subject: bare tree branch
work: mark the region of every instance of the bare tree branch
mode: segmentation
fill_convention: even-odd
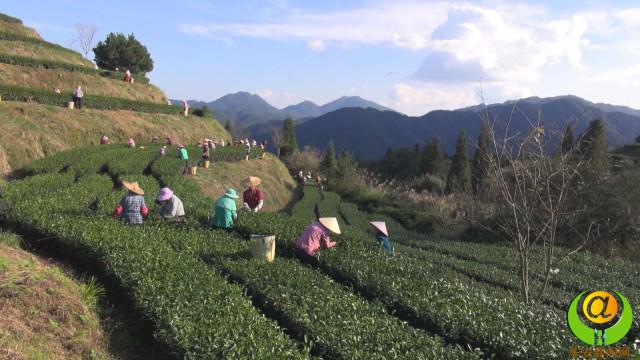
[[[88,58],[88,54],[92,49],[94,40],[98,30],[96,26],[90,23],[82,24],[84,23],[75,23],[75,37],[73,40],[73,45],[77,44],[81,52],[85,58]]]
[[[579,177],[582,160],[578,154],[573,152],[553,157],[548,155],[548,140],[557,135],[553,131],[542,127],[542,117],[540,112],[536,119],[529,119],[515,103],[504,126],[499,128],[496,121],[489,125],[492,155],[485,170],[491,175],[494,195],[493,200],[497,210],[500,214],[498,226],[502,236],[506,236],[513,244],[518,252],[519,272],[522,296],[525,303],[530,303],[533,299],[529,294],[536,294],[535,300],[543,297],[548,285],[552,268],[555,262],[555,250],[558,227],[563,219],[575,213],[576,209],[567,209],[568,195]],[[542,285],[534,291],[530,288],[531,269],[530,263],[539,261],[542,265]],[[525,133],[511,131],[512,122],[515,115],[521,116],[528,122],[529,131]],[[484,112],[485,120],[489,123],[489,113],[485,106]],[[530,252],[536,246],[542,247],[542,252]]]

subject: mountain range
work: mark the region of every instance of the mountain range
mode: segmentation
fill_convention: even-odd
[[[308,100],[297,104],[278,109],[257,95],[246,92],[239,92],[225,95],[211,102],[207,102],[196,100],[188,100],[189,106],[200,108],[206,105],[222,124],[228,120],[232,122],[237,128],[241,129],[251,125],[265,123],[275,120],[283,120],[289,117],[300,120],[317,117],[336,110],[349,107],[370,108],[381,110],[392,110],[374,102],[355,96],[344,96],[326,104],[320,106]],[[181,100],[171,100],[172,104],[183,105]]]
[[[344,108],[307,121],[296,126],[297,141],[301,146],[308,145],[323,149],[329,140],[333,140],[337,151],[348,151],[361,160],[373,160],[381,158],[389,148],[412,147],[416,144],[424,144],[437,136],[440,140],[446,154],[454,153],[457,138],[461,129],[467,134],[470,154],[479,133],[482,120],[487,117],[494,128],[501,134],[515,135],[528,133],[532,123],[539,123],[546,131],[550,146],[549,152],[554,150],[567,124],[571,124],[575,136],[579,136],[593,119],[600,118],[605,124],[609,147],[616,147],[633,142],[640,133],[640,111],[622,106],[594,103],[578,97],[569,95],[550,98],[539,98],[535,97],[486,106],[477,106],[451,111],[432,111],[422,116],[412,117],[389,111],[380,111],[373,109]]]
[[[327,104],[320,106],[308,101],[278,109],[269,104],[258,96],[244,92],[226,95],[210,103],[192,101],[192,106],[209,106],[218,120],[223,121],[227,119],[235,121],[238,136],[271,140],[273,131],[282,128],[283,119],[291,115],[296,121],[296,133],[300,147],[307,145],[324,149],[329,140],[333,141],[338,152],[347,151],[361,160],[373,160],[381,158],[389,148],[412,147],[416,144],[425,144],[435,137],[439,138],[445,153],[452,155],[460,129],[465,131],[468,139],[470,155],[480,129],[481,121],[488,116],[495,129],[502,131],[508,129],[508,135],[525,134],[529,131],[532,122],[539,122],[545,129],[549,138],[550,151],[554,151],[556,143],[567,124],[572,124],[574,136],[579,136],[593,119],[600,118],[605,122],[609,146],[616,147],[634,142],[640,131],[640,111],[629,107],[593,102],[571,95],[542,98],[532,97],[488,105],[477,105],[455,110],[436,110],[421,116],[407,116],[358,97],[343,97]]]

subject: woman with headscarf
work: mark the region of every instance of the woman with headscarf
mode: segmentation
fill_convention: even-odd
[[[334,216],[329,218],[319,218],[318,221],[314,222],[306,228],[300,238],[296,241],[295,248],[296,255],[300,261],[306,264],[317,264],[316,256],[318,252],[322,247],[330,249],[336,246],[336,243],[331,241],[330,234],[331,233],[339,235],[341,231],[337,220]]]
[[[130,183],[126,181],[122,181],[123,187],[128,190],[128,194],[124,197],[116,207],[113,213],[114,217],[122,219],[126,224],[143,224],[143,217],[147,217],[148,211],[144,199],[144,191],[139,186],[137,182]]]
[[[212,227],[216,228],[229,229],[233,227],[234,223],[237,219],[237,213],[235,200],[238,199],[235,189],[230,188],[226,190],[223,196],[217,199],[214,205],[214,210],[211,222]]]

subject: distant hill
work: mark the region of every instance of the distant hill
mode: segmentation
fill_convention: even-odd
[[[304,101],[300,103],[295,105],[290,105],[282,109],[282,112],[291,117],[295,119],[299,119],[309,117],[316,117],[322,115],[323,113],[318,105],[310,101]]]
[[[333,139],[337,151],[348,151],[363,160],[372,160],[381,158],[388,148],[410,147],[430,141],[435,136],[440,137],[445,153],[453,154],[459,130],[464,129],[472,144],[477,138],[482,120],[480,107],[471,107],[464,109],[449,111],[434,111],[419,117],[410,117],[394,112],[371,109],[349,108],[342,109],[311,119],[295,127],[300,146],[310,145],[323,149],[329,140]],[[574,96],[564,96],[551,98],[530,98],[487,106],[487,111],[497,129],[503,130],[509,122],[509,134],[522,134],[528,131],[530,122],[539,118],[547,133],[562,132],[568,123],[573,123],[575,136],[582,133],[593,119],[602,118],[606,126],[609,146],[616,147],[633,142],[640,133],[640,116],[634,114],[637,110],[620,111],[621,107],[603,104],[596,104]]]
[[[310,101],[304,101],[295,105],[290,105],[282,109],[276,108],[257,95],[246,92],[236,92],[238,93],[228,94],[212,102],[207,103],[202,101],[194,100],[187,100],[191,107],[201,107],[206,104],[214,114],[216,118],[223,122],[229,120],[239,128],[245,128],[253,125],[271,122],[272,121],[282,121],[288,117],[298,120],[313,118],[343,108],[349,107],[370,108],[381,110],[392,110],[373,102],[357,96],[342,97],[324,105],[320,106]],[[182,100],[170,100],[174,105],[182,105]]]
[[[343,96],[343,97],[328,103],[320,107],[320,113],[324,114],[344,108],[371,108],[382,111],[393,111],[392,109],[385,107],[357,96]]]

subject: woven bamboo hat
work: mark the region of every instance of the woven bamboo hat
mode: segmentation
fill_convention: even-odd
[[[341,234],[339,224],[336,218],[334,217],[330,217],[326,218],[319,218],[318,221],[326,228],[332,232],[336,234]]]
[[[243,181],[243,187],[244,185],[246,187],[251,186],[255,187],[261,184],[261,179],[258,177],[250,176]]]
[[[368,223],[370,224],[376,229],[382,233],[386,236],[388,236],[388,231],[386,225],[387,224],[383,221],[375,221]]]
[[[130,183],[132,182],[122,181],[122,185],[128,190],[136,194],[140,195],[144,195],[144,193],[143,188],[142,190],[137,182]]]

